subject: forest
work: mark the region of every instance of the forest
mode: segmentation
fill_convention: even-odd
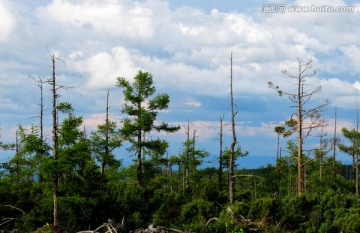
[[[158,114],[169,107],[170,97],[167,93],[157,93],[152,74],[139,70],[132,83],[123,77],[116,78],[116,85],[124,97],[122,111],[127,117],[120,122],[112,121],[109,117],[109,100],[104,107],[105,118],[95,131],[89,132],[83,127],[83,117],[77,115],[71,103],[61,101],[58,91],[68,87],[57,84],[56,55],[51,55],[52,73],[50,78],[33,78],[39,88],[39,121],[28,127],[18,124],[15,143],[0,142],[1,150],[11,152],[11,159],[0,164],[0,232],[164,232],[224,233],[229,232],[360,232],[359,170],[359,115],[354,129],[343,128],[338,129],[335,121],[334,136],[328,137],[324,127],[328,124],[323,114],[330,101],[312,101],[321,91],[321,86],[307,82],[315,74],[311,60],[298,59],[296,72],[283,70],[282,75],[297,87],[293,90],[286,90],[269,80],[268,86],[281,98],[288,98],[290,108],[295,111],[283,123],[274,127],[274,133],[277,137],[276,163],[254,169],[239,169],[237,161],[240,157],[249,156],[251,152],[243,151],[240,143],[237,139],[236,124],[238,112],[233,96],[232,59],[230,65],[229,94],[229,110],[231,117],[232,142],[224,142],[222,138],[223,118],[219,120],[219,152],[216,158],[218,166],[205,166],[203,162],[210,152],[197,147],[196,129],[190,128],[190,121],[186,129],[186,138],[178,154],[168,155],[168,141],[150,136],[158,132],[169,134],[180,130],[180,126],[157,121]],[[45,141],[43,119],[44,113],[43,94],[43,85],[51,85],[52,99],[51,113],[52,123],[51,140]],[[123,166],[115,151],[125,145],[129,155],[134,156],[134,162],[128,166]],[[338,150],[352,157],[352,165],[344,165],[336,158]],[[305,141],[313,137],[318,141],[316,148],[308,149],[303,146]],[[286,150],[280,149],[280,143],[286,144]]]

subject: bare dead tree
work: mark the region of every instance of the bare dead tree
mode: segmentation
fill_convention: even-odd
[[[190,149],[188,144],[190,140],[190,123],[188,118],[187,130],[186,131],[187,138],[186,145],[185,158],[185,162],[184,167],[185,171],[186,189],[187,190],[188,190],[190,185],[189,176],[189,163]]]
[[[48,80],[44,80],[44,78],[39,77],[37,78],[30,76],[36,83],[36,84],[40,89],[40,106],[39,125],[39,135],[41,143],[41,149],[39,152],[39,158],[40,160],[43,158],[44,152],[44,139],[43,120],[44,111],[43,96],[43,84],[48,82],[46,81]],[[41,172],[39,172],[39,183],[42,183],[43,181],[43,176]]]
[[[52,132],[53,136],[52,141],[53,139],[53,160],[57,160],[58,156],[58,134],[57,105],[57,97],[58,97],[57,93],[58,87],[56,83],[56,77],[55,68],[56,68],[55,64],[57,59],[54,54],[50,54],[51,59],[52,63],[52,79],[48,81],[51,84],[52,88],[52,107],[53,127]],[[58,191],[59,175],[57,171],[53,175],[53,183],[54,187],[53,194],[54,201],[53,208],[53,221],[54,226],[58,226]]]
[[[321,122],[322,123],[319,129],[319,133],[318,135],[320,140],[319,141],[319,150],[317,150],[317,155],[319,162],[319,177],[321,181],[323,177],[323,164],[324,158],[329,151],[331,151],[331,149],[329,146],[329,140],[325,138],[327,135],[327,133],[325,131],[325,126],[327,125],[324,119],[322,119]]]
[[[304,139],[309,136],[314,129],[320,127],[321,125],[319,121],[321,114],[329,103],[329,101],[325,100],[320,104],[311,108],[307,108],[308,105],[313,96],[321,92],[321,85],[317,85],[313,88],[308,88],[309,84],[306,83],[307,79],[315,75],[316,73],[312,66],[312,61],[311,59],[305,62],[301,59],[298,59],[297,71],[296,74],[292,74],[285,70],[281,72],[288,77],[296,81],[297,91],[293,93],[281,90],[279,86],[275,86],[272,82],[268,82],[269,88],[276,90],[279,96],[287,95],[293,105],[290,107],[296,108],[296,112],[293,113],[289,122],[297,133],[298,150],[297,159],[297,167],[298,171],[297,178],[297,194],[301,195],[303,191],[303,147]],[[294,115],[296,119],[292,119]]]
[[[218,174],[219,182],[219,191],[222,191],[223,187],[222,188],[223,182],[223,149],[223,117],[224,116],[220,117],[220,128],[219,137],[220,135],[219,141],[220,145],[219,158],[219,176]]]
[[[57,84],[56,79],[56,61],[63,61],[60,57],[55,56],[55,54],[49,52],[50,57],[52,65],[52,77],[46,81],[51,85],[52,101],[52,116],[53,120],[52,127],[52,138],[53,144],[52,148],[53,154],[53,159],[55,162],[58,158],[58,119],[57,104],[59,95],[58,92],[59,89],[68,89],[72,87],[69,87]],[[58,227],[58,213],[59,209],[58,202],[59,177],[57,169],[53,173],[53,201],[53,225]]]
[[[235,150],[235,146],[237,143],[235,128],[235,117],[238,112],[239,111],[234,111],[233,89],[233,57],[231,52],[230,63],[231,67],[230,68],[230,96],[231,112],[231,116],[232,136],[233,140],[231,144],[230,151],[230,158],[229,171],[230,169],[229,176],[229,194],[230,204],[234,203],[234,176],[234,164]]]
[[[339,138],[337,136],[337,107],[335,107],[334,118],[334,133],[332,142],[333,156],[333,179],[335,183],[336,177],[336,149],[337,145],[339,142]]]
[[[356,195],[360,194],[359,193],[359,146],[358,137],[356,137],[355,146],[355,180],[355,185]],[[356,129],[357,135],[359,132],[359,109],[357,105],[356,112],[356,120],[357,118],[356,125]]]
[[[193,129],[193,135],[191,148],[192,150],[192,161],[193,159],[192,164],[193,162],[192,167],[192,172],[195,172],[196,170],[197,165],[196,156],[195,149],[196,137],[197,129]]]
[[[106,108],[105,131],[105,155],[108,156],[109,154],[109,90],[107,91],[106,104]],[[106,163],[103,159],[101,166],[101,174],[104,174],[105,170]]]

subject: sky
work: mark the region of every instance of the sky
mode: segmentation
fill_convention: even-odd
[[[72,103],[76,114],[83,117],[87,131],[95,130],[97,125],[104,122],[107,89],[110,91],[110,119],[119,122],[126,116],[121,113],[123,101],[122,89],[115,87],[117,77],[124,77],[131,81],[139,70],[150,72],[153,76],[157,93],[168,93],[171,101],[169,109],[158,114],[158,120],[181,126],[181,130],[174,134],[153,134],[148,136],[169,140],[169,154],[178,154],[186,138],[185,129],[188,119],[192,130],[196,130],[197,148],[207,150],[211,156],[204,162],[216,166],[216,157],[219,153],[219,133],[220,117],[224,116],[224,145],[229,147],[231,143],[230,110],[230,57],[233,56],[233,89],[236,107],[236,133],[242,149],[250,154],[238,161],[239,167],[253,168],[275,162],[277,137],[272,128],[289,119],[294,110],[286,97],[279,97],[274,90],[269,89],[267,83],[271,81],[285,90],[295,91],[294,80],[286,78],[280,71],[287,69],[290,73],[296,72],[297,59],[307,60],[311,59],[316,75],[308,79],[309,86],[322,85],[322,92],[309,101],[309,108],[328,98],[331,102],[323,116],[328,123],[328,137],[333,137],[334,110],[337,106],[337,123],[339,131],[343,127],[354,128],[356,124],[356,111],[360,98],[360,39],[360,3],[356,1],[330,0],[295,1],[263,0],[244,1],[232,0],[60,0],[16,1],[0,0],[0,111],[1,141],[14,142],[18,123],[27,126],[38,123],[40,91],[35,81],[30,77],[47,79],[51,76],[51,62],[49,54],[55,54],[58,59],[56,65],[58,83],[72,88],[60,91],[60,100]],[[51,97],[50,86],[44,86],[45,122],[49,144],[51,136]],[[117,157],[129,165],[132,159],[125,150],[117,152]],[[305,148],[310,149],[317,147],[318,138],[305,141]],[[351,12],[329,12],[328,8],[343,9],[350,6]],[[0,161],[7,161],[10,153],[1,151]],[[340,154],[339,158],[346,162],[351,161],[349,156]],[[281,146],[285,149],[285,142],[293,138],[281,139]],[[292,7],[303,7],[294,12]],[[305,12],[308,6],[313,12]],[[282,11],[278,6],[285,6]]]

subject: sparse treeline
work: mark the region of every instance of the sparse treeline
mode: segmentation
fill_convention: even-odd
[[[313,105],[312,96],[321,91],[320,85],[313,88],[306,81],[313,73],[310,61],[298,60],[298,74],[285,74],[297,83],[297,92],[292,93],[284,91],[270,82],[269,85],[281,95],[288,95],[296,110],[283,124],[275,127],[274,131],[276,150],[273,154],[277,159],[276,164],[253,170],[238,170],[237,163],[239,157],[249,155],[242,150],[236,138],[235,127],[237,111],[234,107],[232,73],[230,79],[231,107],[233,142],[223,142],[224,116],[220,117],[219,128],[220,137],[218,163],[212,167],[201,166],[209,153],[205,148],[197,148],[197,137],[201,137],[188,119],[183,144],[176,155],[167,153],[168,141],[154,138],[156,131],[175,132],[181,127],[163,122],[155,126],[157,115],[169,107],[170,97],[166,94],[157,94],[152,75],[147,72],[139,71],[131,84],[126,78],[117,78],[117,86],[124,95],[124,105],[121,112],[127,116],[119,125],[109,118],[109,91],[104,102],[105,119],[94,132],[87,132],[83,127],[83,118],[77,115],[71,103],[61,102],[57,90],[65,87],[56,83],[55,63],[56,58],[52,56],[53,73],[49,80],[35,79],[40,89],[40,122],[27,128],[19,124],[14,144],[0,143],[1,149],[14,151],[14,156],[8,161],[1,163],[0,176],[0,229],[6,232],[15,229],[27,233],[40,228],[47,232],[73,232],[89,229],[93,230],[110,219],[113,224],[124,221],[127,231],[153,224],[195,232],[312,232],[360,232],[358,191],[359,135],[358,127],[352,129],[342,128],[344,139],[341,143],[336,134],[328,138],[325,129],[327,122],[323,115],[328,101]],[[43,118],[42,84],[51,84],[53,98],[52,113],[53,121],[52,142],[44,141]],[[130,142],[127,154],[136,156],[136,163],[127,167],[123,167],[116,152],[126,142]],[[353,160],[352,166],[343,166],[336,158],[337,149],[349,154]],[[320,139],[316,148],[304,148],[304,139],[315,135]],[[282,135],[289,140],[283,143]],[[281,149],[284,144],[287,150]]]

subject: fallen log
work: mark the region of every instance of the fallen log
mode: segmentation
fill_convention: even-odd
[[[251,231],[258,231],[259,229],[257,228],[262,227],[263,227],[266,217],[265,215],[264,219],[260,222],[256,222],[249,219],[246,219],[244,216],[240,215],[238,216],[240,217],[236,217],[233,211],[232,211],[228,206],[227,211],[231,217],[238,225],[246,227]]]
[[[104,233],[117,233],[119,232],[115,229],[116,228],[111,225],[113,224],[108,223],[104,223],[93,231],[90,230],[80,231],[76,233],[95,233],[99,232],[100,229],[105,228],[106,231],[106,229],[108,230]]]
[[[171,228],[160,226],[155,226],[154,224],[150,224],[148,228],[146,229],[138,229],[133,233],[168,233],[172,232],[183,233],[191,233],[191,232],[179,230],[177,229]]]
[[[215,217],[214,217],[210,219],[206,222],[205,227],[206,227],[212,222],[220,220],[219,219]]]

